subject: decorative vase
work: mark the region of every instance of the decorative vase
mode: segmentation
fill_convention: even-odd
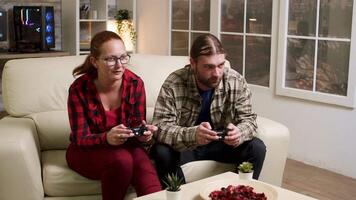
[[[239,179],[244,180],[251,180],[254,178],[252,178],[253,176],[253,172],[245,173],[239,171]]]
[[[181,190],[177,191],[170,191],[166,190],[166,196],[167,198],[165,199],[170,200],[181,200],[181,192],[182,194]]]

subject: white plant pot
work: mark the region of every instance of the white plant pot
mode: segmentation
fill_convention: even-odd
[[[244,180],[252,180],[253,178],[252,179],[253,175],[253,172],[247,173],[239,172],[239,179]]]
[[[180,191],[167,191],[166,189],[166,196],[167,198],[165,199],[170,200],[181,200],[182,193],[181,189]]]

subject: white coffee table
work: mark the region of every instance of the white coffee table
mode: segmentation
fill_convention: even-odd
[[[182,192],[182,200],[201,200],[199,193],[202,187],[208,183],[218,180],[230,179],[235,177],[238,178],[238,174],[230,172],[226,172],[221,174],[204,179],[186,184],[181,186]],[[267,184],[271,186],[277,191],[279,200],[315,200],[315,198],[309,197],[301,194],[272,185]],[[162,191],[136,198],[133,200],[166,200],[166,195],[164,190]]]

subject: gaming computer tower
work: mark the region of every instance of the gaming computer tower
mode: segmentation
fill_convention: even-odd
[[[23,52],[30,52],[45,51],[55,47],[55,39],[54,8],[51,6],[13,6],[13,12],[14,36],[16,47],[16,51]]]
[[[0,41],[7,41],[7,15],[6,11],[4,11],[0,10]]]

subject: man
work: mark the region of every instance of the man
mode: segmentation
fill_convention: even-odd
[[[176,173],[184,179],[180,166],[188,162],[199,160],[214,160],[219,162],[240,164],[246,160],[254,164],[254,178],[258,180],[265,156],[266,148],[263,142],[254,136],[257,128],[256,115],[251,108],[251,93],[244,78],[233,69],[225,67],[225,51],[220,42],[214,35],[205,34],[198,37],[192,45],[190,53],[190,64],[170,74],[162,86],[156,103],[153,122],[160,129],[156,132],[155,137],[158,143],[152,148],[151,154],[155,162],[158,174],[162,182],[168,173]],[[226,132],[226,136],[218,134]]]

